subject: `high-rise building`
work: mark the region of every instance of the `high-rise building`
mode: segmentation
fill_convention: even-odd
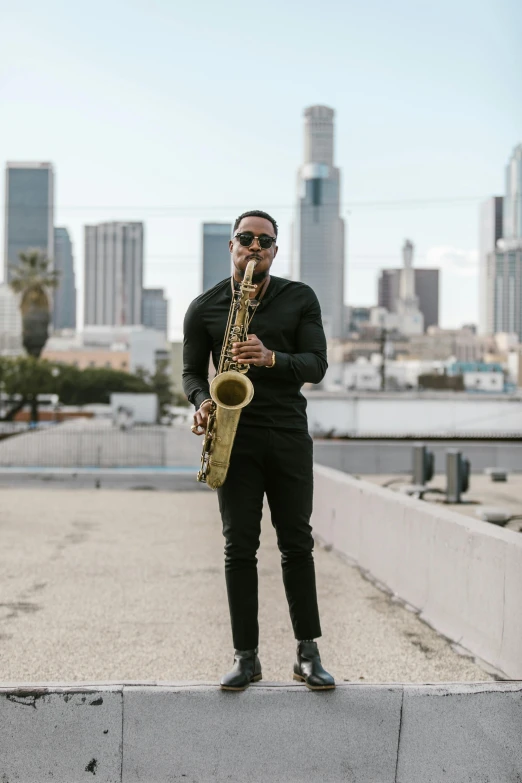
[[[142,292],[142,322],[143,326],[161,331],[167,336],[168,330],[168,301],[165,297],[165,291],[161,288],[145,288]]]
[[[505,332],[518,335],[519,341],[522,342],[522,238],[506,240],[500,239],[496,250],[488,256],[488,280],[492,301],[491,311],[492,317],[490,333]]]
[[[54,231],[54,269],[60,272],[58,288],[54,290],[53,315],[53,323],[54,329],[76,329],[76,287],[72,245],[68,230],[58,226]]]
[[[399,318],[400,330],[405,334],[422,334],[424,330],[424,323],[422,314],[419,309],[419,305],[418,298],[415,293],[414,274],[413,260],[414,246],[412,242],[407,239],[404,243],[402,251],[403,253],[403,267],[401,271],[399,290],[399,297],[396,303]]]
[[[418,303],[418,307],[424,318],[424,329],[433,326],[438,326],[439,322],[439,270],[434,268],[414,268],[414,290]],[[402,269],[382,269],[378,284],[378,306],[384,308],[393,313],[397,312],[397,304],[400,294],[400,283]]]
[[[484,335],[493,333],[493,285],[492,280],[494,276],[493,270],[488,268],[489,261],[496,248],[497,241],[503,236],[503,196],[494,196],[482,203],[480,207],[479,260],[479,333]]]
[[[344,222],[340,215],[340,170],[334,166],[334,110],[324,106],[313,106],[305,109],[304,146],[304,162],[298,173],[298,200],[294,225],[292,271],[293,278],[308,284],[314,289],[320,302],[324,327],[327,338],[339,338],[343,336],[344,326]]]
[[[16,352],[22,348],[22,319],[19,307],[19,296],[12,291],[7,283],[0,283],[0,352]]]
[[[482,205],[480,219],[480,281],[481,331],[487,334],[502,332],[515,333],[522,341],[522,143],[514,149],[506,167],[505,188],[504,197],[493,197]]]
[[[142,292],[144,227],[142,222],[110,222],[97,225],[85,226],[84,283],[84,325],[112,325],[117,326],[142,324]]]
[[[54,215],[54,176],[52,164],[48,162],[8,162],[6,166],[5,185],[4,274],[4,281],[9,282],[13,276],[9,266],[19,264],[19,253],[31,250],[39,250],[52,260],[54,252],[54,233],[53,229]]]
[[[231,275],[231,259],[229,247],[229,241],[231,237],[232,229],[232,225],[228,223],[203,223],[203,252],[202,275],[202,291],[208,290],[227,277]]]
[[[522,142],[514,150],[506,166],[505,177],[505,192],[503,218],[503,238],[507,240],[518,239],[522,239]]]

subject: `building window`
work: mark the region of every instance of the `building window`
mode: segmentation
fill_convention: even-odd
[[[121,368],[124,369],[128,368],[127,367],[127,362],[122,362],[121,364]]]
[[[311,180],[311,193],[312,203],[315,207],[321,205],[321,179],[317,178]]]

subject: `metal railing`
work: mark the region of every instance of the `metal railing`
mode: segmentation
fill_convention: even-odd
[[[121,430],[115,427],[100,427],[96,426],[74,429],[58,426],[26,431],[0,440],[0,467],[91,467],[95,468],[124,467],[154,467],[167,465],[166,448],[166,429],[159,426],[136,426],[126,430]]]

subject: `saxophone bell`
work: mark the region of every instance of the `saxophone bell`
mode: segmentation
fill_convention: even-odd
[[[217,373],[210,385],[210,393],[213,403],[208,417],[201,458],[201,468],[197,475],[197,480],[208,484],[212,489],[216,489],[224,483],[230,462],[230,457],[242,409],[251,402],[254,392],[253,384],[245,374],[249,370],[249,365],[238,364],[232,357],[232,343],[246,341],[248,322],[247,316],[250,293],[257,289],[252,283],[253,272],[257,261],[251,260],[248,264],[236,296],[233,292],[230,310]]]

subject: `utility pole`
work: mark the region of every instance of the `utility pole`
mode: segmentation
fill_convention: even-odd
[[[386,371],[385,362],[386,358],[385,353],[386,347],[387,329],[383,326],[381,330],[380,343],[381,364],[380,368],[381,380],[381,391],[385,390],[386,375]]]

